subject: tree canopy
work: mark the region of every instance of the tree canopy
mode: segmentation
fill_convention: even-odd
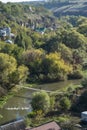
[[[50,98],[47,92],[43,91],[39,91],[41,92],[37,92],[33,94],[33,97],[31,103],[33,110],[36,111],[41,110],[45,113],[49,110],[50,106]]]

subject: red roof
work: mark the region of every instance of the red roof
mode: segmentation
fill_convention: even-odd
[[[29,129],[27,130],[61,130],[59,126],[56,122],[52,121],[54,122],[50,122],[37,127]]]

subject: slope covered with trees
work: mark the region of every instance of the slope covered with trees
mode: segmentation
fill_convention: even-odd
[[[42,83],[49,82],[62,81],[72,79],[80,79],[84,78],[81,85],[83,86],[83,88],[76,86],[69,87],[66,92],[60,93],[54,93],[54,95],[50,95],[43,91],[35,93],[32,99],[32,107],[35,113],[30,113],[29,116],[35,116],[35,120],[36,118],[40,119],[40,116],[49,116],[50,112],[54,112],[54,116],[56,112],[62,112],[62,111],[66,113],[70,111],[71,113],[76,108],[77,112],[86,109],[87,105],[86,101],[87,99],[87,81],[86,77],[87,69],[87,18],[83,16],[78,16],[66,15],[70,13],[62,14],[66,7],[72,11],[71,5],[76,5],[78,1],[55,1],[49,1],[46,3],[39,4],[34,6],[32,4],[20,3],[9,3],[3,4],[5,3],[0,2],[0,98],[4,95],[18,84],[29,83],[37,83],[35,82]],[[56,7],[56,14],[58,10],[58,13],[61,17],[58,18],[54,16],[55,14],[48,10],[48,8],[53,10],[54,13]],[[3,35],[3,30],[9,28],[10,28],[10,35]],[[12,43],[8,43],[7,40],[12,40]],[[85,2],[84,7],[85,8],[87,3]],[[81,6],[84,4],[80,1]],[[78,94],[81,96],[77,99]],[[37,105],[35,103],[39,100]],[[62,117],[60,120],[64,120]],[[42,106],[39,105],[42,104]],[[80,109],[78,107],[82,108]],[[77,108],[76,107],[77,104]]]
[[[19,23],[20,22],[16,20],[17,16],[19,21],[21,16],[21,20],[28,20],[28,17],[24,19],[24,15],[23,17],[21,14],[19,18],[17,14],[15,18],[14,16],[16,15],[12,12],[11,12],[16,21],[12,20],[11,20],[7,17],[9,13],[8,9],[12,6],[16,6],[20,11],[21,13],[21,8],[24,8],[25,10],[24,12],[27,13],[25,8],[26,8],[26,5],[19,4],[15,4],[7,3],[5,6],[2,2],[3,7],[2,5],[3,10],[6,6],[7,10],[7,11],[4,10],[3,14],[4,22],[1,21],[0,25],[1,27],[8,26],[10,27],[15,36],[13,40],[14,44],[5,43],[4,39],[8,39],[8,37],[1,37],[0,46],[0,50],[2,61],[2,68],[4,69],[1,73],[1,74],[6,72],[7,77],[6,78],[3,74],[3,77],[1,75],[1,87],[6,88],[12,88],[9,86],[12,86],[11,83],[16,84],[23,80],[27,79],[27,82],[35,82],[37,81],[42,82],[46,82],[61,81],[59,80],[82,78],[83,76],[83,69],[86,64],[87,60],[86,56],[87,50],[87,41],[86,32],[85,30],[87,18],[83,17],[79,17],[73,16],[69,17],[69,16],[65,17],[61,17],[61,19],[53,18],[52,14],[49,18],[46,14],[45,18],[48,22],[49,26],[44,33],[38,32],[34,30],[29,26],[23,25]],[[12,62],[10,58],[12,58],[15,62],[12,68],[11,73],[10,71],[11,67],[10,66],[10,62]],[[43,27],[47,26],[47,22],[45,20],[44,23]],[[54,25],[52,24],[56,24],[55,27],[57,28],[53,28],[49,25]],[[9,60],[7,64],[4,60],[8,59],[9,56]],[[5,70],[5,66],[8,66],[8,70]],[[39,8],[36,13],[34,13],[35,16],[37,12],[38,13]],[[46,12],[42,11],[42,15]],[[23,76],[23,74],[26,74],[26,77]],[[17,11],[16,7],[14,11]],[[42,27],[42,20],[41,22],[40,21]],[[33,25],[36,25],[37,21],[36,23]],[[4,76],[5,79],[3,79]],[[28,8],[29,10],[29,5]],[[49,29],[52,28],[51,30]]]

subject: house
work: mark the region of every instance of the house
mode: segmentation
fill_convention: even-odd
[[[47,123],[34,128],[26,129],[27,130],[61,130],[60,126],[54,121]]]
[[[23,119],[20,119],[22,120],[14,121],[13,122],[3,125],[0,126],[0,130],[61,130],[60,126],[55,122],[53,121],[46,123],[37,127],[31,128],[26,128],[26,126]]]
[[[36,28],[35,31],[40,33],[43,34],[45,33],[46,29],[47,28],[42,27],[44,28]]]
[[[11,28],[9,27],[4,27],[3,30],[6,31],[6,36],[10,36],[11,30]]]
[[[3,28],[0,28],[0,37],[5,37],[6,36],[6,32],[7,31],[3,30]]]
[[[1,27],[0,30],[0,37],[3,37],[10,36],[11,32],[11,28],[9,27]]]

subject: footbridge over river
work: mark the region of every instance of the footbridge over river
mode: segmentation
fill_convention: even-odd
[[[47,91],[45,92],[50,93],[54,92],[56,91],[47,90],[35,88],[25,87],[23,88],[34,91]],[[64,92],[59,92],[57,93],[62,94]]]
[[[42,90],[47,92],[50,93],[54,91],[45,90],[36,88],[24,87],[26,89],[34,91],[42,91]]]

